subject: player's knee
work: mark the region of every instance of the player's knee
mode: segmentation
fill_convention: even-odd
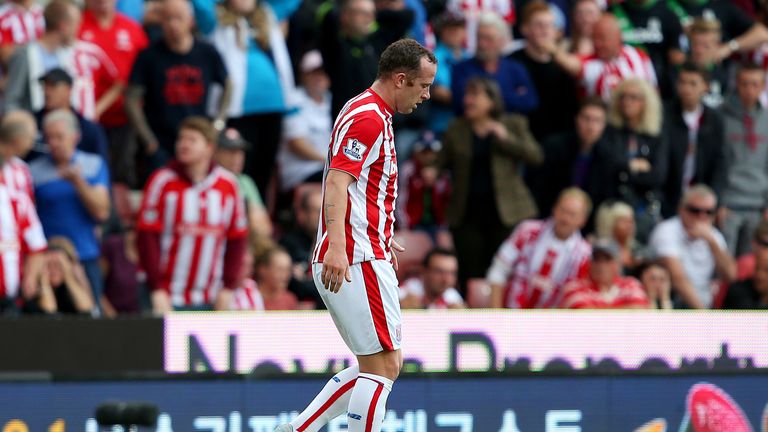
[[[387,356],[384,366],[385,365],[386,377],[392,380],[396,380],[402,368],[403,363],[402,356],[397,352],[393,352],[392,355]]]

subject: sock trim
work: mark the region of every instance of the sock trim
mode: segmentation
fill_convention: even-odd
[[[394,382],[385,377],[373,374],[363,373],[359,373],[358,378],[364,378],[374,382],[379,385],[381,385],[391,392]]]
[[[377,387],[374,393],[371,401],[369,407],[366,420],[366,425],[365,432],[372,432],[373,421],[378,401],[384,387],[382,383],[377,383]],[[377,381],[371,380],[375,382]]]
[[[307,421],[297,428],[297,432],[302,432],[307,428],[315,421],[334,403],[344,394],[352,389],[356,383],[356,379],[353,379],[345,384],[332,395]]]

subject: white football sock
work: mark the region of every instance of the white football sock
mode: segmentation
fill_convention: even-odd
[[[348,432],[379,432],[386,412],[386,402],[393,385],[393,381],[378,375],[364,373],[360,373],[352,391],[348,409]]]
[[[328,382],[321,391],[301,414],[298,415],[290,424],[296,432],[316,432],[329,421],[338,416],[345,413],[359,372],[358,366],[353,366],[339,372],[332,378]]]

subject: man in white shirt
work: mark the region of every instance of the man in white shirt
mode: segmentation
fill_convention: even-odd
[[[657,225],[651,236],[650,245],[671,273],[673,287],[677,294],[680,305],[697,309],[710,308],[713,300],[712,281],[714,275],[728,283],[735,279],[736,267],[734,259],[730,256],[723,235],[714,227],[717,199],[715,193],[707,186],[699,184],[690,187],[684,195],[678,210],[678,215]]]

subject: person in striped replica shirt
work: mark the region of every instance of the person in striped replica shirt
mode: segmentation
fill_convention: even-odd
[[[434,55],[412,39],[402,39],[386,47],[379,60],[377,78],[370,88],[348,101],[336,119],[327,156],[323,186],[323,203],[312,269],[314,281],[345,343],[357,357],[359,364],[341,371],[332,378],[304,411],[290,423],[277,426],[276,432],[317,431],[330,420],[346,412],[350,432],[379,432],[386,408],[386,401],[402,365],[399,290],[396,274],[397,260],[392,250],[404,250],[393,241],[395,200],[397,195],[397,167],[392,122],[393,113],[409,114],[421,103],[429,99],[437,65]]]

